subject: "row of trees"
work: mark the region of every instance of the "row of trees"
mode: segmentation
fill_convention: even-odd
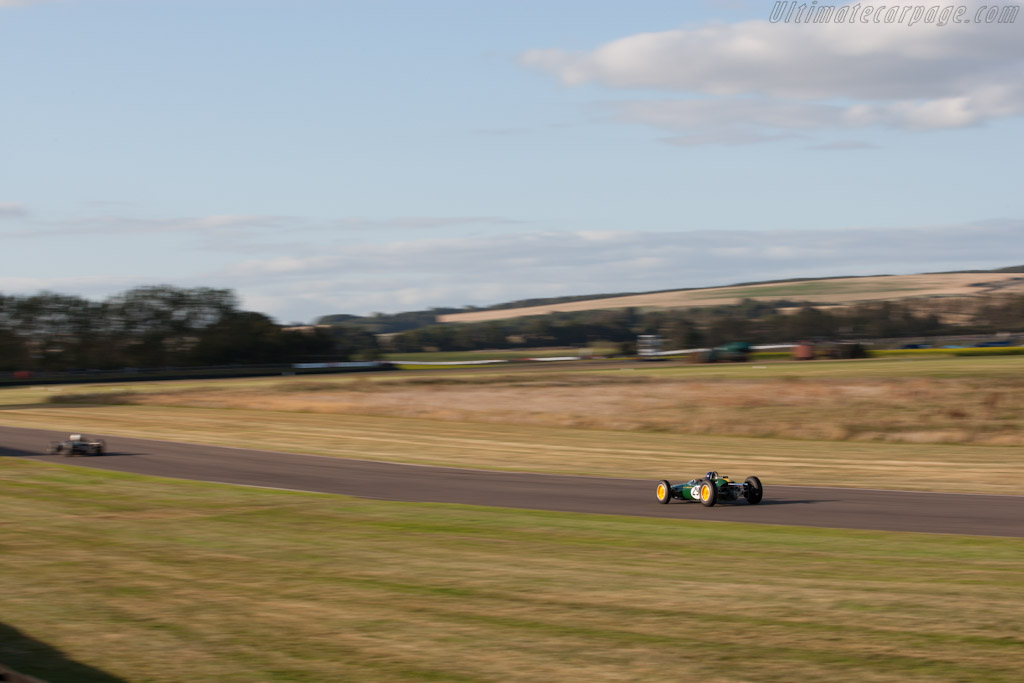
[[[377,359],[382,352],[375,335],[364,327],[331,319],[332,325],[285,329],[261,313],[241,310],[234,292],[223,289],[152,286],[136,288],[99,302],[56,293],[0,297],[0,370],[49,370],[183,367]],[[394,335],[389,344],[395,351],[499,349],[550,346],[585,346],[599,341],[628,345],[640,334],[661,334],[670,348],[713,346],[729,342],[782,343],[814,338],[871,339],[1002,332],[1024,332],[1024,296],[1017,295],[967,303],[954,300],[930,303],[877,302],[830,310],[790,301],[763,302],[747,300],[736,305],[653,312],[625,309],[557,314],[474,324],[428,325]]]
[[[288,331],[261,313],[241,310],[234,292],[224,289],[149,286],[136,288],[99,302],[55,293],[43,293],[31,296],[0,296],[0,370],[47,370],[141,368],[280,363],[375,358],[379,352],[375,336],[364,331],[343,326]]]
[[[566,313],[482,323],[434,325],[395,335],[390,342],[395,351],[410,352],[426,349],[465,350],[557,346],[583,346],[598,341],[627,343],[640,334],[661,334],[670,348],[688,348],[712,346],[739,340],[757,344],[785,343],[818,338],[859,340],[1024,331],[1024,296],[1014,296],[975,306],[955,324],[943,321],[938,311],[921,309],[918,305],[896,302],[873,302],[831,310],[791,301],[764,302],[747,300],[735,305],[642,313],[634,309]]]

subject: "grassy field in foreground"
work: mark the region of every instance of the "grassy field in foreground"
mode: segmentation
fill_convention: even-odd
[[[331,681],[523,681],[671,679],[801,681],[1016,681],[1024,664],[1024,639],[1019,610],[1024,593],[1024,540],[772,527],[383,502],[156,479],[0,458],[0,614],[0,662],[55,683]]]

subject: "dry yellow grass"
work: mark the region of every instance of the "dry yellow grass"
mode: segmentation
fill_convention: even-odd
[[[604,374],[600,373],[446,377],[413,377],[405,380],[328,382],[289,380],[266,384],[261,391],[226,385],[153,393],[104,393],[74,397],[67,400],[156,406],[218,408],[397,417],[462,422],[635,431],[839,441],[1024,445],[1024,378],[957,378],[907,377],[884,379],[778,377],[763,379],[696,379],[680,375]]]
[[[1024,451],[1021,447],[1024,357],[903,361],[899,360],[673,367],[656,363],[634,371],[555,371],[550,369],[332,377],[149,383],[107,386],[8,389],[0,392],[0,424],[245,447],[422,464],[507,470],[654,478],[689,476],[713,468],[733,474],[754,473],[774,483],[816,482],[827,485],[1014,493],[1024,489]]]
[[[1019,273],[947,273],[850,278],[674,291],[519,308],[439,315],[438,322],[479,322],[553,313],[624,308],[675,308],[730,304],[737,303],[746,298],[769,300],[790,298],[804,301],[830,303],[850,303],[858,301],[892,300],[910,297],[965,296],[981,293],[989,284],[1000,288],[1013,287],[1016,292],[1024,287]]]
[[[1019,446],[985,446],[806,441],[482,424],[404,418],[226,409],[149,406],[59,406],[0,412],[0,424],[102,434],[115,451],[117,435],[194,443],[246,447],[373,460],[456,467],[653,479],[689,477],[712,468],[735,475],[756,474],[770,484],[801,483],[854,487],[1013,493],[1024,489],[1024,460]]]

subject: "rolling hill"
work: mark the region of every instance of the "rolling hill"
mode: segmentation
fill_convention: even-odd
[[[684,308],[734,304],[746,299],[769,301],[785,299],[829,305],[848,305],[856,302],[918,298],[965,297],[1003,292],[1024,294],[1024,268],[1015,267],[991,271],[983,271],[828,278],[752,283],[720,287],[677,290],[594,298],[574,297],[568,301],[562,300],[522,307],[505,307],[453,313],[446,312],[437,316],[437,323],[463,323],[491,321],[554,313],[625,308],[654,309]]]

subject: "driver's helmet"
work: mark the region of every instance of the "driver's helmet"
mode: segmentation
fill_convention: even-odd
[[[72,441],[81,441],[82,439],[82,435],[80,434],[70,434],[69,436],[69,440]]]
[[[717,472],[711,471],[706,474],[706,479],[711,480],[713,481],[717,479]]]

